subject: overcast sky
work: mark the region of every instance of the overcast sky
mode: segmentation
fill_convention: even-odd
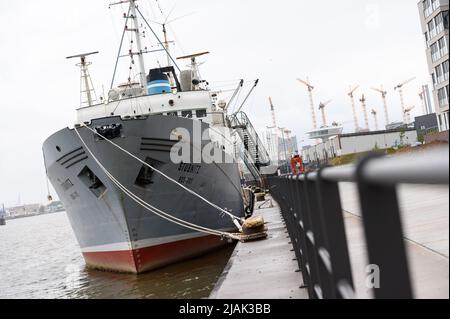
[[[316,89],[314,93],[317,107],[320,101],[333,100],[327,111],[329,120],[345,124],[346,131],[352,131],[351,103],[346,93],[349,85],[361,84],[358,97],[365,92],[369,109],[374,108],[379,111],[379,123],[383,123],[381,97],[368,88],[383,84],[389,91],[389,106],[391,119],[400,121],[402,116],[398,95],[391,89],[397,84],[414,76],[418,78],[405,88],[405,100],[408,105],[417,105],[414,115],[420,114],[419,86],[430,82],[427,70],[424,41],[420,27],[417,0],[327,0],[317,1],[295,0],[194,0],[188,1],[158,0],[163,12],[167,15],[175,5],[171,18],[187,16],[172,23],[169,29],[171,39],[176,41],[174,56],[209,50],[211,54],[203,59],[202,75],[214,85],[230,84],[222,81],[246,79],[250,85],[254,79],[261,79],[260,85],[244,110],[250,115],[256,127],[261,130],[272,123],[267,98],[272,97],[276,106],[278,125],[292,129],[301,142],[312,125],[307,92],[295,79],[309,76]],[[0,1],[0,59],[1,63],[0,80],[1,100],[0,131],[0,201],[12,206],[18,202],[45,202],[46,192],[45,172],[41,148],[45,139],[56,131],[74,123],[75,111],[79,104],[79,72],[72,61],[65,60],[66,56],[83,52],[100,51],[99,55],[92,57],[91,73],[97,92],[109,88],[123,21],[121,6],[109,9],[107,0],[58,1],[54,0]],[[162,20],[156,0],[141,0],[141,8],[152,20]],[[156,66],[158,61],[165,61],[161,56],[147,56],[147,68]],[[154,44],[155,40],[148,38],[146,45]],[[361,124],[363,117],[358,103]],[[157,25],[153,25],[156,31],[161,31]]]

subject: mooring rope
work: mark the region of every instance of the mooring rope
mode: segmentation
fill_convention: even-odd
[[[135,202],[147,210],[160,217],[171,222],[183,227],[200,232],[225,238],[231,238],[229,239],[239,240],[240,238],[234,234],[213,229],[194,224],[181,219],[174,216],[146,202],[123,185],[103,166],[99,159],[95,156],[81,136],[76,127],[74,129],[80,140],[88,152],[99,166],[113,183]]]
[[[228,211],[213,203],[208,200],[180,183],[164,173],[136,156],[123,148],[117,144],[108,139],[93,129],[82,123],[81,126],[86,128],[106,141],[123,152],[125,153],[139,162],[153,170],[171,182],[177,185],[189,193],[196,197],[200,199],[212,207],[227,215],[234,220],[241,220],[239,217],[232,214]]]

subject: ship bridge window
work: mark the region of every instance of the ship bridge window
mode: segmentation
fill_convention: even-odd
[[[174,117],[178,116],[178,113],[176,112],[169,112],[168,111],[167,116],[176,116]]]
[[[181,113],[181,116],[184,118],[192,118],[193,116],[192,111],[190,110],[186,111],[182,111]]]
[[[91,192],[98,198],[105,193],[106,189],[105,185],[102,182],[92,171],[92,170],[85,166],[82,171],[78,174],[78,178],[82,181],[85,186],[88,187]]]
[[[154,182],[154,175],[155,171],[151,168],[145,165],[142,165],[142,166],[137,177],[135,181],[135,185],[142,188],[149,188]],[[158,170],[162,167],[164,163],[154,159],[147,157],[145,160],[146,163],[155,168]]]
[[[196,117],[199,118],[205,118],[207,116],[207,112],[206,109],[202,109],[200,110],[196,110]]]

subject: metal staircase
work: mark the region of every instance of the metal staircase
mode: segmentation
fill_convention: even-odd
[[[240,141],[237,142],[235,146],[235,152],[236,158],[241,158],[252,176],[256,179],[261,179],[260,167],[270,166],[270,157],[255,129],[251,123],[247,115],[243,112],[238,113],[234,114],[230,117],[231,128],[234,129],[238,136]]]

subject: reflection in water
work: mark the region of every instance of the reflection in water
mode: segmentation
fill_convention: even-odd
[[[40,216],[8,221],[7,226],[0,227],[0,298],[203,298],[208,296],[226,264],[233,250],[231,245],[221,250],[202,257],[177,264],[139,276],[104,272],[88,269],[85,265],[65,213]]]

